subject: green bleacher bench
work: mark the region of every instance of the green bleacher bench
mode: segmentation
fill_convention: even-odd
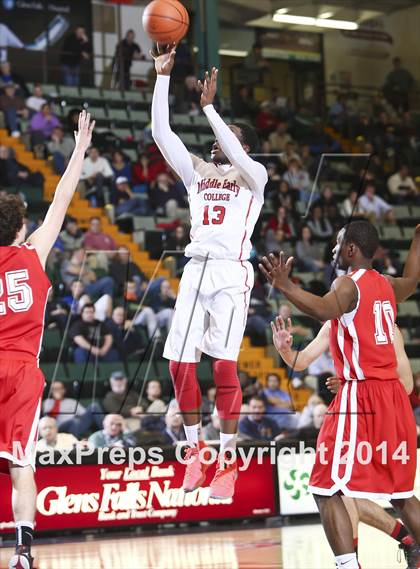
[[[110,120],[114,121],[128,123],[126,122],[131,122],[131,119],[128,117],[126,109],[109,109],[108,114]]]
[[[113,131],[114,135],[124,140],[129,138],[133,137],[133,133],[132,133],[131,129],[118,128],[114,128]]]
[[[181,132],[180,131],[179,136],[183,142],[187,145],[198,146],[199,144],[196,134],[192,133]]]
[[[47,382],[51,382],[53,378],[57,381],[61,381],[65,382],[68,381],[68,378],[65,366],[61,363],[59,363],[56,371],[56,363],[47,363],[41,362],[40,367],[44,375]]]
[[[102,89],[102,94],[105,101],[110,100],[120,101],[125,98],[124,97],[123,93],[121,91],[113,89],[114,90],[108,89],[104,89],[103,91]]]
[[[59,92],[60,96],[65,98],[66,97],[79,99],[80,98],[80,94],[79,87],[75,86],[65,86],[61,85],[59,88]]]
[[[126,91],[125,94],[125,99],[129,102],[138,103],[145,102],[144,93],[140,91]]]
[[[93,119],[104,119],[108,118],[105,109],[102,107],[93,107],[88,106],[87,110],[91,115]]]
[[[156,228],[156,224],[155,219],[151,216],[134,216],[133,221],[133,226],[135,231],[143,230],[144,231],[148,231],[153,230]]]
[[[81,95],[86,98],[96,100],[102,100],[103,97],[102,97],[100,88],[92,87],[82,87],[81,90]]]
[[[415,373],[420,372],[420,358],[413,358],[415,359],[410,359],[410,363],[413,373]]]
[[[182,114],[174,113],[172,116],[171,121],[174,126],[192,126],[192,122],[190,116],[186,114]]]
[[[402,316],[420,316],[420,312],[419,307],[417,302],[412,300],[408,300],[398,305],[398,314]]]
[[[388,239],[396,239],[398,240],[402,238],[402,234],[400,229],[398,226],[388,225],[382,225],[381,230],[383,238]]]
[[[133,121],[144,124],[149,124],[150,120],[149,114],[145,111],[141,111],[131,110],[130,113],[130,119]]]
[[[397,205],[393,207],[397,219],[402,219],[410,217],[410,209],[408,205]]]

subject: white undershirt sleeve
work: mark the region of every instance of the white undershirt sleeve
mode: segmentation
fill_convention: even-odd
[[[162,75],[158,75],[156,81],[152,102],[152,136],[164,157],[167,162],[179,176],[187,188],[192,185],[195,173],[192,158],[186,147],[178,136],[172,131],[169,121],[169,103],[168,99],[169,91],[170,76]]]
[[[252,159],[243,148],[241,143],[237,137],[230,129],[215,109],[213,105],[206,105],[203,109],[212,128],[219,145],[229,161],[235,168],[237,168],[250,187],[251,191],[255,194],[257,198],[263,201],[264,189],[268,179],[266,168],[261,164]]]

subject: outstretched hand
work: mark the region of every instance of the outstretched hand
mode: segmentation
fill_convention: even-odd
[[[212,67],[211,74],[207,71],[204,78],[203,82],[198,81],[198,85],[202,92],[201,97],[200,103],[202,108],[213,103],[215,97],[217,92],[217,82],[218,68]]]
[[[155,68],[158,75],[164,75],[169,76],[173,68],[175,59],[176,51],[176,43],[168,44],[165,45],[157,43],[155,49],[149,52],[155,63]]]
[[[87,150],[90,145],[93,131],[95,124],[94,119],[91,123],[91,115],[85,110],[79,113],[78,126],[78,131],[74,132],[76,147],[85,151]]]
[[[285,262],[285,254],[281,251],[278,257],[272,253],[267,257],[263,257],[259,267],[261,271],[271,285],[281,290],[285,290],[290,282],[290,275],[293,263],[293,257],[289,257]]]
[[[278,316],[271,324],[272,331],[273,335],[273,342],[275,347],[278,352],[282,352],[291,348],[293,341],[293,337],[291,331],[292,326],[290,317],[289,319],[288,317],[287,324],[281,316]]]
[[[333,377],[329,377],[326,381],[326,386],[330,392],[334,394],[338,393],[339,390],[341,386],[341,382],[339,378],[334,376]]]

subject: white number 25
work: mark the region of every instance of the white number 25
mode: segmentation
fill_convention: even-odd
[[[5,315],[7,311],[6,304],[14,313],[25,312],[33,305],[33,296],[32,289],[26,281],[30,278],[29,277],[27,269],[5,272],[5,280],[7,296],[7,301],[0,301],[0,316]],[[0,300],[5,293],[4,281],[0,277]]]

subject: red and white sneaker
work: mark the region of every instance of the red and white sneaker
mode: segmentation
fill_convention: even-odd
[[[33,557],[31,557],[30,553],[22,550],[17,550],[15,554],[9,562],[9,569],[33,569]]]
[[[203,485],[206,478],[206,472],[209,466],[209,465],[201,462],[199,456],[199,451],[207,446],[203,441],[199,441],[198,447],[188,447],[183,459],[190,462],[186,465],[186,469],[182,486],[185,493],[192,492]]]
[[[227,500],[232,498],[235,490],[235,485],[238,475],[237,462],[222,465],[219,457],[217,469],[214,477],[210,485],[210,499]]]

